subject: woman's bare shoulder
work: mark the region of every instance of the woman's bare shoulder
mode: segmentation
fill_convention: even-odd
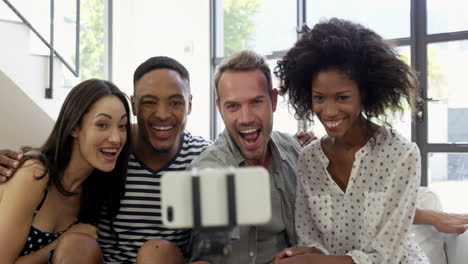
[[[46,167],[42,162],[36,159],[28,159],[19,167],[15,173],[8,182],[13,182],[17,181],[22,183],[20,184],[26,184],[29,182],[36,182],[38,181],[46,185],[48,181],[48,175]]]

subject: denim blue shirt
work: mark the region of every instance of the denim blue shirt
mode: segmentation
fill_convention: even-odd
[[[297,164],[299,153],[301,148],[298,142],[293,136],[282,133],[273,130],[268,144],[269,144],[272,154],[268,170],[272,181],[272,194],[280,197],[273,197],[272,201],[280,201],[272,204],[272,213],[273,217],[281,215],[285,231],[276,234],[272,234],[271,241],[265,241],[265,233],[259,235],[258,231],[266,228],[253,226],[237,228],[230,234],[232,251],[229,255],[214,259],[203,256],[197,256],[195,251],[193,251],[192,260],[204,260],[213,263],[270,263],[276,254],[283,249],[277,245],[291,246],[296,244],[296,237],[294,221],[294,209],[297,174]],[[193,161],[190,167],[203,168],[243,167],[248,166],[239,149],[230,136],[226,129],[200,156]],[[197,244],[200,243],[197,230],[193,232],[193,248],[197,248]],[[262,244],[270,244],[277,246],[265,247],[257,247],[258,237],[263,237]]]

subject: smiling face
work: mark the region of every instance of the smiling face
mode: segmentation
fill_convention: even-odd
[[[189,93],[188,81],[182,78],[178,72],[170,69],[163,68],[151,71],[143,75],[135,84],[135,93],[131,99],[134,114],[137,116],[138,126],[138,137],[143,140],[144,146],[151,148],[153,152],[161,153],[176,154],[181,140],[181,136],[186,124],[187,117],[191,110],[191,96]]]
[[[356,82],[348,78],[344,73],[334,70],[321,71],[312,82],[312,100],[313,110],[325,128],[329,137],[340,138],[354,134],[354,132],[359,131],[364,119],[361,114],[362,96]]]
[[[115,96],[105,96],[95,102],[86,114],[82,118],[79,124],[72,130],[73,144],[73,152],[75,156],[80,158],[84,163],[83,167],[89,167],[91,170],[95,168],[108,173],[114,169],[117,159],[127,139],[127,126],[128,118],[125,107],[120,99]]]
[[[273,89],[273,95],[269,95],[266,77],[260,70],[254,70],[252,71],[227,71],[221,74],[218,84],[218,98],[216,103],[221,114],[225,125],[231,137],[239,148],[246,161],[251,165],[257,165],[265,158],[273,124],[273,113],[276,109],[277,95],[277,91]]]

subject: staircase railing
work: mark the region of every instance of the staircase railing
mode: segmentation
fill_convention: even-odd
[[[54,35],[55,29],[54,25],[55,7],[55,0],[50,0],[50,39],[48,42],[35,28],[18,10],[9,0],[3,0],[5,3],[21,20],[48,48],[50,52],[49,57],[49,86],[45,90],[45,98],[53,98],[54,65],[54,57],[58,58],[73,75],[77,77],[79,76],[79,69],[80,47],[80,0],[76,0],[76,21],[75,64],[73,68],[54,47]]]

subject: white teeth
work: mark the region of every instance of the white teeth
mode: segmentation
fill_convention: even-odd
[[[173,128],[173,126],[153,126],[151,127],[157,130],[169,130]]]
[[[245,130],[241,130],[240,133],[244,133],[245,134],[254,132],[258,130],[259,129],[249,129]]]
[[[342,121],[343,120],[338,120],[340,121],[330,122],[325,122],[326,126],[329,127],[335,127],[339,125]]]
[[[115,154],[117,151],[117,149],[111,149],[107,148],[105,149],[101,149],[101,151],[106,153]]]

